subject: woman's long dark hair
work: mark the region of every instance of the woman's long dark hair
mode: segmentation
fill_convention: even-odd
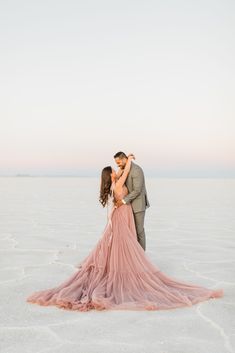
[[[103,168],[101,175],[101,176],[100,195],[99,200],[103,207],[105,207],[107,203],[109,195],[111,195],[111,188],[112,182],[111,178],[112,168],[111,166],[106,166],[108,167]]]

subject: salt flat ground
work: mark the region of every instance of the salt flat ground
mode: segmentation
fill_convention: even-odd
[[[235,179],[158,179],[148,178],[146,181],[151,207],[147,210],[145,222],[147,245],[146,253],[162,271],[175,278],[213,288],[223,288],[226,294],[223,298],[209,300],[191,307],[160,311],[93,311],[85,312],[67,311],[52,307],[43,307],[27,303],[25,298],[34,291],[54,287],[73,273],[77,264],[90,252],[102,234],[106,221],[106,214],[98,202],[99,178],[79,178],[5,177],[0,179],[0,353],[113,353],[227,353],[235,351],[235,221],[234,217],[235,203]]]

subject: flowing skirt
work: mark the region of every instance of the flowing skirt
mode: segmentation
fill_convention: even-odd
[[[27,302],[34,303],[44,306],[53,305],[63,309],[85,311],[94,309],[99,310],[152,310],[173,309],[178,307],[189,306],[213,298],[218,298],[224,296],[223,289],[209,289],[201,286],[183,282],[175,279],[165,274],[155,265],[150,260],[137,240],[136,231],[132,209],[130,205],[123,205],[113,211],[109,221],[106,226],[102,235],[94,248],[86,258],[77,266],[78,270],[60,285],[52,288],[35,292],[27,298]]]

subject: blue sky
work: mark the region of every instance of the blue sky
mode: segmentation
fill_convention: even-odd
[[[0,4],[0,37],[1,41],[0,58],[0,90],[2,101],[0,108],[1,127],[0,132],[0,175],[13,175],[19,173],[28,173],[34,175],[99,175],[101,168],[110,164],[114,166],[113,155],[120,150],[136,153],[136,163],[141,164],[148,176],[185,177],[235,177],[235,101],[234,97],[235,67],[235,3],[231,1],[106,1],[13,1]]]

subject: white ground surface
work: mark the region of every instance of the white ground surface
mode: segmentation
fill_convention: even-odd
[[[25,302],[26,297],[34,291],[53,287],[65,279],[75,271],[75,267],[93,248],[101,235],[106,222],[106,214],[97,201],[99,184],[99,179],[63,178],[0,178],[0,353],[118,353],[122,352],[135,353],[229,353],[235,351],[235,222],[234,218],[235,200],[235,180],[185,179],[147,179],[147,186],[151,207],[147,210],[145,222],[147,242],[147,253],[155,264],[164,272],[177,278],[213,288],[223,288],[225,292],[224,298],[212,299],[189,308],[180,308],[169,311],[109,311],[71,312],[52,307],[42,307]]]

